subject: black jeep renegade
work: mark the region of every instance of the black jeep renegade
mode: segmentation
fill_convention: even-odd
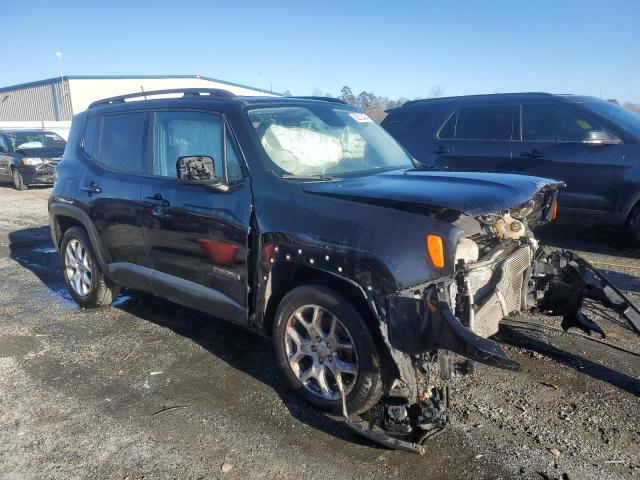
[[[469,359],[504,368],[518,367],[489,336],[497,332],[500,320],[510,313],[540,307],[543,301],[562,303],[552,292],[557,270],[536,267],[542,255],[529,227],[554,217],[558,182],[521,175],[424,171],[388,134],[361,111],[337,100],[306,97],[238,97],[221,90],[180,90],[127,95],[97,102],[74,118],[69,139],[49,204],[51,231],[62,258],[66,284],[77,303],[86,308],[110,305],[122,286],[145,291],[239,324],[272,338],[280,367],[292,386],[319,408],[339,408],[344,394],[346,411],[361,412],[370,408],[383,397],[420,398],[415,369],[437,355]]]

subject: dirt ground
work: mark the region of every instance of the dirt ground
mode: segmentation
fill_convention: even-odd
[[[379,448],[320,413],[291,392],[277,371],[270,343],[235,326],[148,295],[126,290],[113,307],[94,311],[80,310],[67,294],[49,232],[46,205],[50,188],[36,188],[20,193],[0,183],[0,445],[0,476],[4,478],[208,478],[328,478],[438,478],[456,479],[539,478],[602,479],[640,477],[640,356],[555,330],[559,323],[549,318],[515,317],[498,335],[508,354],[524,365],[520,374],[481,366],[475,376],[456,379],[452,385],[452,424],[446,433],[430,441],[425,457]],[[640,250],[621,232],[553,228],[539,233],[543,243],[575,249],[602,267],[618,285],[636,297],[640,294]],[[618,323],[604,319],[600,322],[610,334],[607,341],[640,354],[640,341]]]

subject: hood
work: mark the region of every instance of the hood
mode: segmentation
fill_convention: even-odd
[[[62,157],[64,151],[64,147],[51,147],[47,148],[28,148],[16,150],[16,152],[26,157],[30,157],[53,158]]]
[[[449,209],[473,216],[505,210],[523,205],[542,189],[562,187],[564,183],[560,181],[523,175],[467,172],[441,172],[414,170],[400,171],[396,170],[362,177],[341,179],[334,181],[309,182],[302,185],[304,192],[337,197],[357,201],[383,203],[405,203],[440,209]]]

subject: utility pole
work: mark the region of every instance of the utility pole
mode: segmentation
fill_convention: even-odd
[[[62,81],[64,76],[63,65],[63,61],[62,63],[63,57],[63,56],[62,52],[58,50],[59,51],[56,51],[55,55],[58,61],[59,65],[60,74],[61,80]]]
[[[55,54],[59,64],[60,78],[60,87],[57,100],[58,106],[58,114],[56,120],[59,120],[62,113],[62,108],[63,102],[62,98],[65,94],[64,81],[63,58],[63,53],[58,49]]]

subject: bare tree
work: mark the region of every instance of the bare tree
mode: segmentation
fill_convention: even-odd
[[[626,102],[623,104],[623,108],[624,107],[631,111],[635,113],[640,114],[640,104],[636,104],[632,102]]]
[[[434,85],[431,89],[429,93],[429,97],[432,98],[440,98],[444,96],[444,89],[438,84],[439,85]]]

